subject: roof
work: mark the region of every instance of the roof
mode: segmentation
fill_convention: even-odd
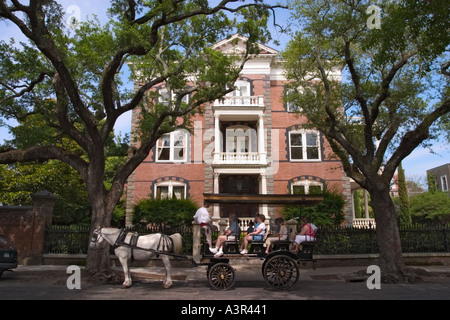
[[[249,38],[236,33],[230,37],[221,41],[217,43],[212,46],[213,49],[219,50],[225,53],[231,52],[235,53],[236,52],[245,52],[245,43]],[[280,53],[278,51],[264,44],[258,43],[260,51],[259,55],[276,56]],[[235,42],[237,38],[237,45]]]

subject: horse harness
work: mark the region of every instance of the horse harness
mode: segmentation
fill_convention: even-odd
[[[120,233],[113,246],[115,248],[121,246],[125,246],[130,247],[133,249],[137,249],[151,252],[156,253],[157,257],[161,252],[161,254],[172,253],[174,249],[173,242],[172,238],[164,234],[160,233],[160,238],[156,249],[142,248],[137,246],[137,243],[140,236],[137,232],[129,232],[124,229],[121,229]]]

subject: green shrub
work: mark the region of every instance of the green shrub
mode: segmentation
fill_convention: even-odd
[[[444,192],[423,192],[423,193],[415,195],[410,198],[410,210],[414,223],[446,223],[450,222],[450,198],[448,194]]]
[[[282,214],[286,220],[296,218],[307,217],[312,222],[318,226],[323,226],[340,225],[344,220],[344,215],[343,210],[346,201],[344,195],[340,192],[334,189],[329,189],[323,192],[324,198],[322,202],[314,206],[309,207],[289,206],[285,206],[282,211]]]
[[[169,226],[174,226],[192,222],[196,211],[199,207],[195,202],[189,199],[178,199],[174,198],[172,199],[143,199],[134,207],[133,224],[139,224],[143,223],[146,224],[151,223],[159,225]]]

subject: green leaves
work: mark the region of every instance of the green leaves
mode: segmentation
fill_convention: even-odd
[[[178,225],[191,222],[196,211],[199,207],[196,203],[189,199],[179,199],[173,198],[171,199],[143,199],[134,207],[134,223],[136,224],[143,223],[148,224],[171,225]]]
[[[314,206],[308,207],[286,206],[283,209],[282,214],[286,220],[297,218],[307,217],[310,221],[318,226],[329,226],[333,225],[336,226],[341,224],[344,220],[344,215],[343,211],[346,201],[344,195],[336,189],[329,189],[324,191],[324,200],[319,204]]]
[[[0,163],[13,163],[24,159],[44,161],[57,158],[73,167],[81,176],[87,188],[95,221],[107,222],[122,194],[127,178],[146,157],[162,134],[190,125],[189,117],[200,111],[203,104],[220,98],[231,90],[248,54],[255,52],[254,42],[269,40],[266,24],[269,10],[278,6],[265,4],[259,0],[248,2],[229,0],[214,2],[202,0],[175,1],[171,0],[113,0],[109,9],[110,20],[102,24],[95,17],[79,24],[75,30],[64,28],[63,10],[55,0],[49,1],[32,1],[28,4],[0,1],[0,18],[16,25],[29,40],[29,44],[17,46],[0,42],[0,117],[15,118],[20,124],[15,130],[16,137],[13,143],[17,149],[1,148]],[[139,115],[140,126],[135,136],[139,141],[129,157],[108,163],[105,152],[109,138],[119,117],[125,113],[133,111]],[[226,55],[211,49],[211,45],[236,32],[241,32],[250,39],[247,52],[238,56]],[[129,79],[122,76],[128,65],[133,72]],[[166,90],[167,101],[161,101],[162,89]]]
[[[450,206],[450,198],[447,193],[443,192],[426,192],[410,197],[410,211],[412,216],[414,220],[421,223],[425,222],[429,222],[448,223],[450,220],[450,215],[448,209]]]
[[[363,179],[358,174],[360,170],[375,173],[385,164],[389,162],[388,157],[398,151],[391,163],[383,168],[387,176],[391,176],[399,162],[417,146],[419,142],[410,143],[405,141],[415,140],[422,141],[429,137],[429,126],[442,114],[448,113],[448,98],[445,92],[446,82],[439,70],[439,64],[446,61],[445,52],[450,42],[449,33],[438,31],[449,29],[448,15],[449,10],[442,0],[432,2],[407,0],[401,1],[320,1],[299,0],[291,2],[294,14],[302,28],[290,42],[283,56],[288,77],[292,82],[289,87],[295,90],[288,95],[287,100],[299,105],[311,124],[323,132],[343,161],[348,173],[364,184]],[[380,29],[370,27],[372,15],[379,13]],[[367,10],[370,5],[376,5],[376,11]],[[402,148],[396,149],[402,141]]]

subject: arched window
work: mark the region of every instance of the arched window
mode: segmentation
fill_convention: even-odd
[[[322,194],[323,192],[323,187],[324,187],[322,182],[310,180],[301,180],[291,183],[291,193],[294,194]]]
[[[163,181],[165,182],[156,183],[154,187],[154,194],[156,199],[168,199],[166,198],[172,199],[170,198],[185,199],[186,197],[186,184],[181,182],[175,181]]]

